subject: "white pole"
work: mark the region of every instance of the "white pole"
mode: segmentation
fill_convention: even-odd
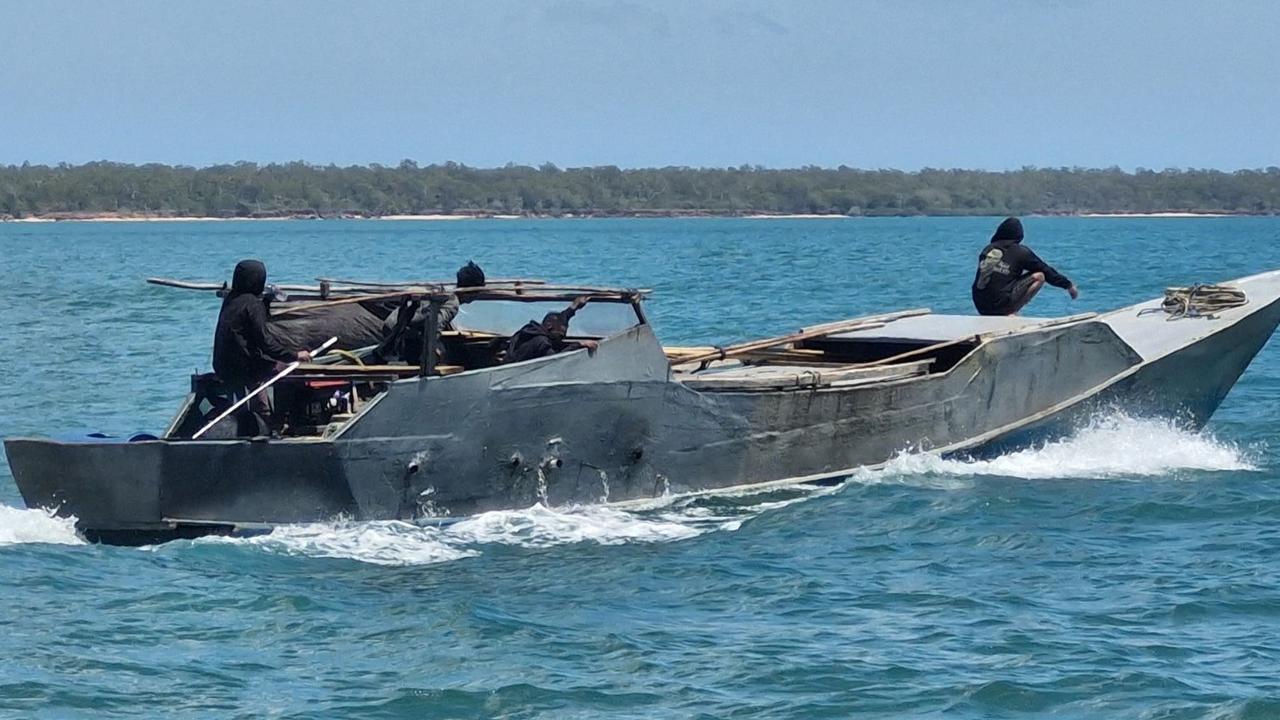
[[[197,439],[215,425],[279,380],[294,371],[301,363],[295,360],[274,376],[228,408],[194,434],[191,439]],[[337,337],[332,337],[310,353],[314,357],[319,356],[337,341]]]

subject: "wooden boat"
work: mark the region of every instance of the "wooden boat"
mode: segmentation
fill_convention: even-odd
[[[663,348],[642,310],[645,291],[532,284],[488,286],[471,291],[451,331],[429,328],[419,364],[359,364],[367,355],[347,353],[304,366],[274,387],[278,435],[237,438],[234,423],[197,440],[191,437],[225,404],[214,377],[196,376],[191,394],[166,430],[157,438],[9,438],[5,443],[14,478],[27,504],[75,517],[85,537],[108,542],[139,543],[211,533],[235,533],[328,518],[430,520],[542,504],[626,503],[659,496],[837,479],[908,450],[956,455],[1025,446],[1071,430],[1102,408],[1120,407],[1130,414],[1175,418],[1193,428],[1204,424],[1280,322],[1280,270],[1233,281],[1248,303],[1201,317],[1169,318],[1158,299],[1110,312],[1051,319],[939,315],[917,310],[847,320],[727,347]],[[507,339],[521,324],[582,295],[591,298],[570,324],[571,336],[598,340],[600,346],[509,365],[501,362]],[[441,304],[454,289],[442,286],[368,288],[314,301],[372,304],[401,298]]]

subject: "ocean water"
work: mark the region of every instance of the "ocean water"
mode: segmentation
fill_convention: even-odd
[[[208,539],[129,549],[84,544],[69,522],[23,506],[6,465],[0,472],[0,717],[539,718],[1038,717],[1271,718],[1280,711],[1280,351],[1266,347],[1203,433],[1115,411],[1069,439],[976,463],[904,454],[883,470],[859,472],[837,487],[658,501],[633,509],[537,507],[482,515],[441,528],[392,522],[300,524],[250,539]],[[144,285],[146,275],[221,279],[242,256],[264,258],[276,281],[302,281],[321,274],[385,280],[443,277],[471,257],[495,277],[529,276],[654,288],[650,320],[669,343],[730,342],[860,313],[919,306],[966,312],[974,259],[997,219],[605,220],[416,222],[330,221],[120,224],[0,224],[0,436],[72,429],[160,430],[184,393],[187,373],[206,366],[217,303],[212,297]],[[1081,285],[1080,301],[1046,287],[1031,315],[1103,310],[1155,296],[1165,285],[1220,280],[1280,267],[1280,218],[1132,219],[1030,218],[1027,242]]]

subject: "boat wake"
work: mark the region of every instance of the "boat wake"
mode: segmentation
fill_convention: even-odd
[[[72,518],[59,518],[44,510],[36,509],[22,509],[0,504],[0,546],[35,543],[72,545],[86,543],[77,535]]]
[[[902,454],[890,461],[883,469],[856,473],[852,479],[861,482],[895,481],[907,478],[965,478],[977,476],[999,476],[1030,480],[1146,478],[1171,475],[1189,471],[1256,471],[1255,458],[1259,453],[1216,438],[1210,433],[1188,431],[1167,420],[1134,418],[1117,413],[1098,417],[1074,435],[1033,448],[1012,452],[987,460],[946,459],[930,454]]]
[[[796,487],[728,495],[663,498],[641,506],[624,509],[602,506],[551,508],[539,504],[526,509],[488,512],[443,525],[419,525],[402,521],[364,522],[342,521],[280,527],[266,535],[244,538],[208,537],[193,542],[244,545],[288,555],[346,559],[386,566],[425,565],[448,562],[478,555],[488,546],[498,545],[539,548],[586,543],[605,545],[673,542],[719,531],[736,531],[744,522],[760,514],[833,491],[837,488]]]

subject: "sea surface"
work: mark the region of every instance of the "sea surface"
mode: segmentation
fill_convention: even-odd
[[[539,507],[481,515],[443,528],[389,522],[298,525],[252,539],[211,539],[129,549],[85,544],[67,521],[25,509],[6,465],[0,471],[0,717],[45,718],[822,718],[867,717],[1280,718],[1280,346],[1264,348],[1204,433],[1117,411],[1063,441],[978,463],[904,454],[882,471],[857,473],[838,487],[659,501],[639,510]],[[146,275],[222,280],[241,257],[261,257],[276,281],[305,281],[320,275],[387,280],[443,278],[472,258],[493,277],[534,277],[654,288],[650,319],[668,344],[729,342],[868,312],[919,306],[965,313],[976,255],[998,218],[799,220],[282,221],[278,222],[0,224],[0,436],[80,429],[160,431],[185,393],[190,372],[208,367],[216,298],[146,285]],[[1052,315],[1108,309],[1155,296],[1167,285],[1227,279],[1280,267],[1280,218],[1028,218],[1028,244],[1080,284],[1079,301],[1046,287],[1029,314]]]

